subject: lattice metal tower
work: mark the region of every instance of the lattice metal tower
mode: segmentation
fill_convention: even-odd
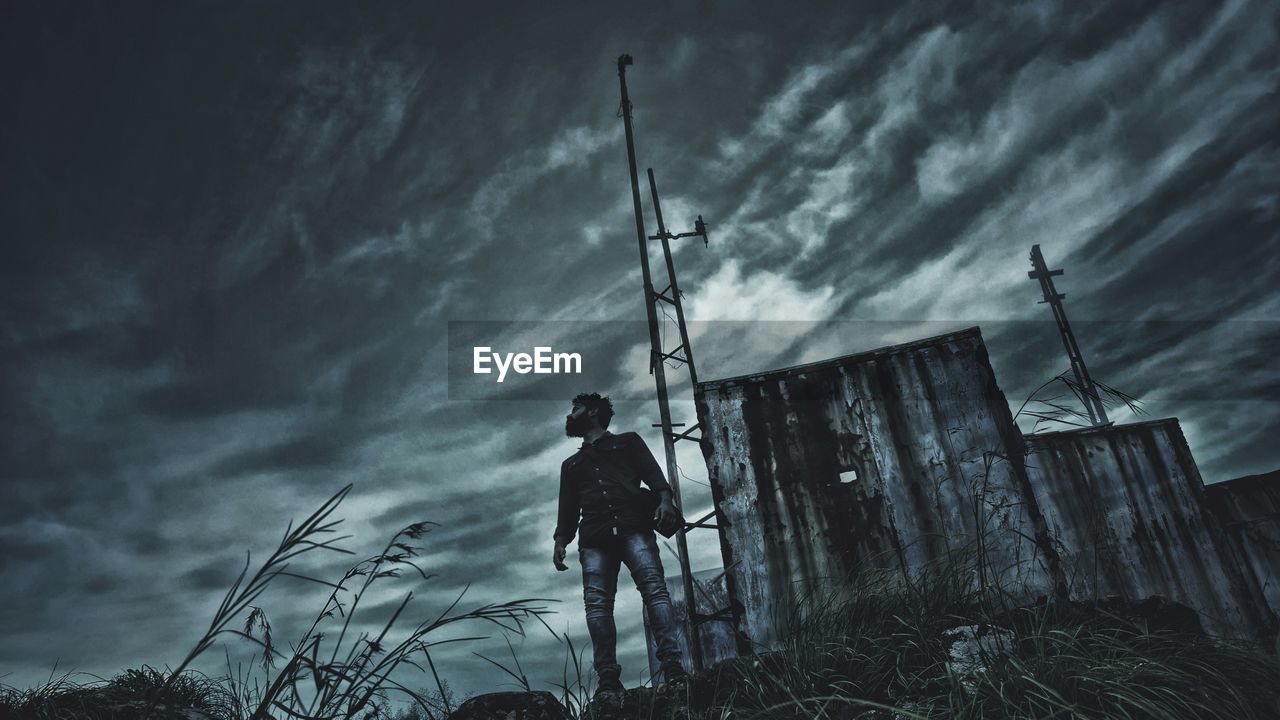
[[[697,379],[670,242],[679,238],[700,237],[707,243],[707,229],[702,217],[698,217],[693,231],[675,234],[669,232],[664,222],[653,170],[647,172],[658,233],[646,235],[635,152],[631,107],[626,83],[625,68],[633,63],[631,56],[624,54],[618,58],[617,64],[621,95],[621,114],[624,124],[634,211],[650,340],[650,373],[654,376],[658,402],[661,428],[668,476],[676,504],[680,507],[679,470],[676,458],[675,443],[682,440],[700,442],[701,425],[696,423],[677,434],[674,427],[684,427],[684,423],[672,423],[665,369],[666,361],[682,363],[687,367],[691,383],[696,385]],[[711,513],[684,525],[676,537],[682,583],[687,609],[686,633],[689,641],[690,661],[695,673],[704,666],[697,630],[697,625],[714,620],[733,622],[731,610],[726,607],[706,616],[697,612],[695,589],[688,556],[687,531],[697,528],[719,529],[719,525],[707,522],[718,512],[713,509]],[[674,307],[681,345],[668,352],[663,347],[658,318],[659,302]],[[663,252],[668,279],[667,287],[655,292],[649,265],[648,245],[649,241],[660,241]]]

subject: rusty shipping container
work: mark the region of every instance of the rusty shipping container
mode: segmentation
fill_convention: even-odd
[[[1026,436],[1027,471],[1039,510],[1048,525],[1074,598],[1117,597],[1133,600],[1156,596],[1174,600],[1198,610],[1206,630],[1220,635],[1266,637],[1274,626],[1271,611],[1243,557],[1229,543],[1222,525],[1206,506],[1204,485],[1177,419],[1164,419],[1124,425],[1082,429]]]
[[[711,483],[724,531],[722,538],[729,594],[741,604],[742,629],[754,647],[771,647],[778,638],[777,626],[795,609],[797,596],[831,587],[859,568],[870,566],[916,570],[960,548],[981,548],[985,580],[1031,595],[1050,593],[1056,586],[1056,560],[1037,514],[1020,461],[1021,438],[993,372],[979,329],[971,329],[826,361],[698,384],[695,394]]]
[[[1275,640],[1276,567],[1280,556],[1280,492],[1273,483],[1245,482],[1207,494],[1219,498],[1212,513],[1193,457],[1176,419],[1023,436],[1015,425],[977,327],[959,332],[811,364],[699,384],[695,391],[706,459],[720,523],[728,593],[741,610],[741,629],[755,648],[773,647],[799,596],[840,586],[850,574],[869,566],[915,572],[959,548],[980,556],[978,582],[993,583],[1016,596],[1144,599],[1156,595],[1197,609],[1206,630],[1227,636]]]

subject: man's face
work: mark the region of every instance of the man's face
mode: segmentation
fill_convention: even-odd
[[[573,403],[571,413],[566,416],[565,430],[567,437],[584,437],[587,430],[592,427],[592,416],[588,414],[587,408],[579,403]]]

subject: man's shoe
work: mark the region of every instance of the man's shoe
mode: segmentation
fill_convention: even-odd
[[[623,694],[626,690],[618,678],[608,677],[600,678],[598,686],[593,696],[593,700],[599,700],[614,697]]]

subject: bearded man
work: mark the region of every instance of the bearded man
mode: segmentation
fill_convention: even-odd
[[[655,526],[664,528],[680,522],[670,486],[644,440],[634,432],[614,434],[607,430],[614,413],[610,400],[595,393],[575,396],[565,424],[566,435],[584,439],[578,451],[561,463],[558,520],[554,535],[553,563],[558,571],[566,571],[566,548],[577,533],[586,620],[592,642],[599,695],[622,692],[621,669],[616,660],[616,632],[613,609],[620,566],[625,563],[642,597],[666,685],[683,686],[688,679],[675,638],[676,623],[654,532]]]

